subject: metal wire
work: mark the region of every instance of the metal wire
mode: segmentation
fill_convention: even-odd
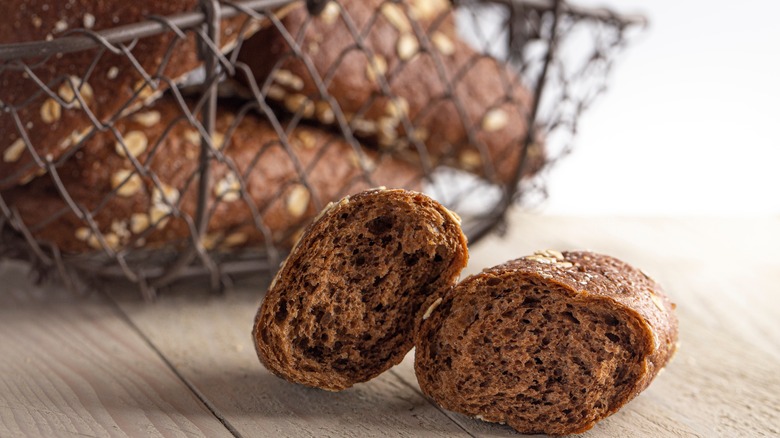
[[[0,114],[17,133],[16,149],[5,146],[3,160],[22,150],[30,155],[30,162],[0,177],[0,229],[0,257],[27,261],[42,280],[53,275],[75,290],[98,281],[126,280],[137,284],[144,298],[153,299],[159,289],[186,278],[205,276],[214,291],[229,287],[234,277],[274,271],[295,236],[312,216],[337,195],[381,183],[383,169],[413,169],[407,187],[426,191],[460,213],[471,243],[502,226],[507,209],[515,203],[532,204],[545,197],[544,180],[550,167],[571,150],[579,117],[604,90],[614,58],[629,42],[628,31],[645,25],[644,17],[621,15],[605,9],[584,9],[560,0],[489,0],[456,2],[459,26],[472,30],[471,45],[481,50],[456,70],[437,55],[432,35],[446,24],[443,15],[427,25],[411,19],[410,30],[424,55],[431,55],[435,79],[443,87],[445,103],[453,105],[469,145],[480,154],[481,164],[477,169],[454,169],[449,162],[458,150],[439,156],[424,139],[414,134],[419,120],[443,103],[433,100],[414,117],[401,111],[396,127],[406,148],[372,148],[372,137],[360,134],[359,122],[384,98],[396,103],[392,83],[409,62],[401,61],[395,69],[374,72],[378,90],[354,113],[343,110],[340,99],[328,91],[347,58],[357,52],[376,59],[370,37],[386,4],[397,5],[397,0],[385,0],[367,22],[357,23],[343,7],[338,14],[352,41],[326,69],[316,64],[304,43],[313,20],[310,16],[294,34],[277,13],[292,2],[283,0],[222,1],[198,0],[198,11],[155,17],[102,30],[72,29],[51,40],[0,44],[0,76],[34,82],[31,94],[0,101]],[[521,151],[509,177],[502,177],[504,160],[484,144],[457,89],[479,62],[495,57],[512,66],[532,92],[532,106],[524,109],[514,98],[518,85],[508,77],[498,77],[506,94],[494,104],[511,104],[526,114],[526,132],[509,153]],[[312,151],[303,153],[298,144],[313,127],[305,104],[292,111],[274,97],[274,77],[291,59],[301,62],[316,91],[311,97],[332,111],[333,124],[321,134],[326,140]],[[72,134],[63,150],[39,152],[30,135],[29,108],[51,101],[56,113],[80,116],[90,130]],[[93,111],[94,96],[106,92],[85,86],[104,70],[107,60],[124,59],[140,80],[131,97],[117,105],[112,115]],[[238,57],[250,27],[257,25],[274,30],[291,51],[264,78]],[[103,141],[126,158],[126,175],[101,194],[74,182],[74,175],[100,151],[91,144]],[[178,115],[167,120],[140,156],[128,127],[145,109],[156,108],[149,100],[161,92]],[[143,213],[156,223],[136,233],[132,221],[111,220],[134,184],[141,184],[145,202],[160,211]],[[166,155],[187,128],[198,136],[197,155],[182,164],[175,196],[169,195],[173,172],[159,167],[161,161],[180,162]],[[189,85],[167,74],[182,45],[193,39],[202,65]],[[232,146],[246,123],[263,123],[270,139],[245,156]],[[324,169],[345,167],[353,159],[357,166],[335,190],[322,185]],[[148,38],[167,38],[164,53],[151,65],[136,48]],[[572,62],[563,51],[583,30],[591,35],[582,63]],[[64,59],[91,56],[82,74],[76,77],[66,71],[46,72]],[[214,230],[215,220],[229,220],[228,210],[238,202],[249,218],[227,230]],[[276,214],[302,195],[307,202],[300,218],[289,213],[284,226],[272,221]],[[528,155],[543,137],[548,159],[543,170],[532,169],[535,158]],[[258,192],[256,179],[284,168],[286,177]],[[247,18],[235,35],[220,35],[220,21]],[[237,80],[244,82],[225,104],[219,90],[227,84],[235,86]],[[482,28],[485,12],[496,14],[496,30]],[[312,14],[322,13],[329,2],[311,1],[306,3]],[[214,195],[227,176],[236,175],[229,192]],[[229,38],[236,51],[225,55],[223,38]],[[46,215],[34,211],[34,202],[46,203]],[[65,229],[78,238],[58,240]],[[165,231],[174,237],[160,238]]]

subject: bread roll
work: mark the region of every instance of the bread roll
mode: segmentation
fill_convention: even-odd
[[[317,83],[320,79],[349,120],[355,135],[416,162],[450,166],[473,172],[495,182],[511,182],[520,161],[528,129],[528,119],[532,104],[532,94],[504,63],[477,52],[457,36],[453,14],[449,1],[408,0],[399,2],[379,0],[339,0],[330,2],[321,15],[312,19],[303,7],[292,11],[282,21],[285,31],[297,42],[304,57],[298,57],[281,30],[269,26],[245,42],[238,59],[250,66],[259,86],[268,85],[268,96],[288,110],[332,126],[335,122],[333,110],[320,94]],[[529,151],[524,170],[526,176],[535,173],[545,162],[543,147],[540,140]],[[359,48],[352,26],[360,32],[363,48]],[[380,84],[383,76],[387,82],[390,94],[384,93]],[[409,138],[417,138],[424,147],[419,151]],[[303,60],[310,60],[315,72],[314,76]]]
[[[194,233],[193,222],[197,205],[200,134],[187,120],[184,110],[174,98],[163,98],[151,106],[114,124],[119,136],[110,131],[92,136],[58,168],[58,177],[77,209],[92,214],[95,227],[88,221],[76,215],[58,190],[50,175],[41,176],[29,184],[1,192],[4,200],[19,211],[22,221],[36,239],[50,243],[67,253],[156,247],[190,242]],[[211,161],[210,175],[211,183],[207,195],[209,219],[207,233],[202,242],[207,249],[255,246],[266,243],[289,248],[296,235],[322,206],[349,193],[377,185],[418,188],[422,178],[418,170],[408,164],[369,151],[364,157],[365,172],[356,151],[342,139],[315,128],[299,126],[289,132],[289,150],[284,147],[277,132],[268,122],[251,111],[238,112],[232,106],[220,106],[213,141],[225,158]],[[133,161],[145,170],[141,172]]]
[[[460,229],[458,217],[423,194],[408,191],[377,189],[355,194],[329,206],[306,231],[276,276],[257,314],[253,332],[259,358],[271,372],[290,381],[332,391],[339,391],[370,379],[400,362],[413,345],[415,328],[423,312],[432,301],[455,283],[468,258],[466,240]]]
[[[522,433],[571,434],[588,430],[598,421],[614,413],[643,390],[668,362],[676,349],[677,323],[672,304],[657,283],[641,271],[612,257],[586,252],[560,252],[548,250],[494,267],[466,279],[444,295],[440,303],[429,310],[416,339],[415,371],[422,391],[444,408],[487,421],[505,423]]]
[[[31,145],[42,164],[46,159],[54,161],[94,130],[96,124],[108,123],[120,113],[127,113],[153,101],[171,84],[179,81],[200,65],[195,34],[188,31],[183,39],[171,31],[125,43],[129,48],[129,54],[116,54],[102,47],[70,53],[31,57],[10,62],[0,67],[0,101],[7,111],[0,111],[0,189],[27,182],[42,170],[27,145]],[[198,0],[145,1],[89,0],[33,2],[25,0],[5,0],[0,3],[0,43],[5,44],[43,41],[68,35],[80,35],[76,30],[98,31],[147,20],[151,15],[164,16],[198,10]],[[252,34],[262,24],[248,19],[245,14],[221,21],[220,35],[221,50],[231,50],[239,36]],[[22,61],[29,67],[29,72],[22,67]]]

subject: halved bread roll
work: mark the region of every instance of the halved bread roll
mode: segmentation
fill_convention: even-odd
[[[462,233],[457,216],[425,195],[411,191],[375,189],[363,192],[330,205],[306,231],[275,278],[257,314],[253,332],[259,359],[271,372],[289,381],[333,391],[343,390],[359,382],[367,381],[400,362],[413,345],[415,328],[425,309],[455,283],[468,258],[466,239]]]
[[[522,433],[571,434],[588,430],[599,420],[615,412],[645,388],[667,363],[676,349],[677,323],[672,304],[657,283],[641,271],[612,257],[586,252],[545,251],[491,268],[464,280],[427,311],[416,339],[415,371],[422,391],[444,408],[488,421],[505,423]]]

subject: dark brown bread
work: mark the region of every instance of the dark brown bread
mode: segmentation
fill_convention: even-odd
[[[343,390],[359,382],[367,381],[400,362],[413,345],[415,326],[432,299],[442,294],[455,283],[468,258],[466,239],[462,233],[457,216],[425,195],[410,191],[377,189],[356,194],[329,206],[307,230],[286,261],[271,285],[257,314],[253,333],[259,358],[270,371],[289,381],[333,391]]]
[[[148,248],[189,239],[192,234],[190,226],[183,218],[196,216],[200,135],[184,117],[185,111],[174,98],[163,98],[153,106],[115,123],[124,147],[111,131],[93,136],[58,168],[58,176],[67,192],[79,209],[93,213],[98,233],[66,204],[49,175],[41,176],[29,184],[3,192],[3,199],[19,211],[21,218],[36,239],[52,243],[65,252],[78,253],[99,249]],[[211,186],[208,194],[210,215],[208,233],[202,244],[207,248],[257,245],[264,242],[289,247],[294,237],[322,206],[347,194],[379,184],[417,188],[422,178],[411,165],[372,153],[365,155],[364,163],[371,167],[370,180],[366,178],[355,150],[343,140],[315,128],[299,126],[289,133],[290,151],[285,149],[272,125],[252,112],[237,113],[233,107],[219,108],[214,141],[224,155],[224,162],[212,162],[210,170]],[[128,156],[132,156],[149,172],[142,176]],[[307,187],[297,170],[295,159],[306,176]],[[245,181],[242,194],[240,180]]]
[[[301,58],[295,56],[283,33],[275,27],[269,27],[259,32],[243,45],[238,59],[250,66],[258,84],[267,87],[269,98],[282,102],[285,108],[329,125],[335,122],[333,110],[318,92],[317,80],[321,79],[349,120],[356,135],[415,161],[428,162],[434,166],[442,164],[474,172],[496,182],[508,182],[513,178],[523,150],[532,96],[510,69],[500,61],[478,53],[457,37],[453,14],[448,1],[432,1],[339,0],[330,2],[321,16],[311,19],[304,8],[291,11],[282,22],[286,30],[295,40],[316,71],[313,76]],[[543,147],[540,143],[531,148],[525,166],[525,175],[534,174],[544,163]],[[362,33],[364,51],[357,49],[356,39],[344,17]],[[422,152],[408,142],[409,138],[418,138],[426,151]],[[382,76],[387,80],[389,94],[383,93],[380,85]]]
[[[673,312],[674,306],[656,282],[642,272],[612,257],[586,252],[560,252],[548,250],[488,269],[463,281],[450,291],[427,312],[416,340],[415,370],[422,390],[442,407],[487,421],[505,423],[522,433],[543,433],[561,435],[586,431],[599,420],[613,413],[644,389],[667,363],[676,349],[677,321]]]
[[[72,53],[24,59],[31,68],[30,72],[24,71],[17,60],[0,65],[0,101],[15,112],[0,111],[0,188],[6,188],[21,182],[28,182],[40,169],[27,145],[31,145],[41,161],[55,160],[92,130],[95,123],[106,123],[119,112],[137,109],[157,98],[170,84],[169,80],[176,82],[199,65],[194,34],[188,31],[186,38],[178,38],[173,32],[140,39],[131,46],[130,55],[115,54],[103,49],[93,49]],[[198,9],[198,0],[146,1],[90,0],[56,1],[3,0],[0,4],[0,43],[22,43],[56,38],[78,29],[97,31],[141,21],[152,15],[164,16]],[[234,46],[238,36],[251,34],[261,24],[242,15],[222,21],[221,42],[224,51]],[[130,57],[148,74],[153,83],[149,83],[131,61]],[[45,84],[49,91],[43,91],[37,82]]]

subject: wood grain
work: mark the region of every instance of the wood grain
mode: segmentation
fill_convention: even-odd
[[[0,437],[33,436],[59,437],[80,436],[206,436],[211,437],[230,436],[224,426],[219,422],[143,340],[121,317],[115,306],[100,297],[79,298],[57,289],[44,290],[31,285],[18,265],[4,263],[0,265],[0,389]]]
[[[251,332],[253,319],[262,297],[258,285],[242,290],[238,290],[223,298],[191,293],[164,297],[151,307],[121,294],[113,293],[120,306],[140,329],[192,385],[208,398],[215,408],[241,435],[246,437],[263,436],[308,437],[468,436],[461,428],[423,398],[413,387],[393,373],[386,373],[371,381],[339,393],[333,393],[292,384],[274,376],[260,365],[255,352]]]
[[[240,436],[519,436],[510,429],[440,410],[419,394],[410,354],[402,364],[370,382],[337,394],[300,387],[271,376],[256,360],[251,337],[252,319],[264,286],[258,282],[238,287],[226,296],[207,295],[198,287],[178,289],[151,306],[137,301],[136,294],[113,290],[109,295],[116,307],[103,300],[39,299],[44,293],[30,286],[16,271],[0,269],[0,283],[12,293],[0,292],[0,436],[41,435],[219,436],[229,433],[182,383],[182,378]],[[584,437],[735,437],[780,436],[780,219],[776,218],[707,219],[562,218],[514,214],[508,236],[493,236],[474,246],[466,275],[539,249],[589,249],[610,254],[637,265],[660,281],[677,304],[682,348],[669,366],[646,391],[616,414],[598,424]],[[175,368],[178,378],[161,360],[157,352]]]
[[[616,414],[598,424],[583,437],[735,437],[780,436],[780,282],[780,219],[644,219],[562,218],[514,215],[508,236],[492,236],[472,249],[472,261],[464,275],[473,274],[484,268],[542,249],[588,249],[613,255],[642,267],[659,281],[678,305],[681,348],[674,360],[647,390]],[[508,428],[449,414],[463,427],[478,436],[517,436]],[[395,369],[408,382],[416,381],[410,365]]]

